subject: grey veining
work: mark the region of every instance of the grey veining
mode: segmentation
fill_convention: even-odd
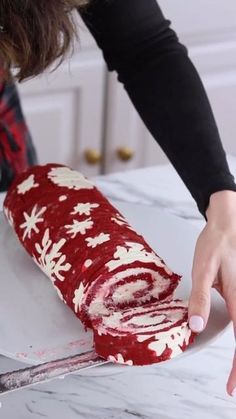
[[[224,334],[208,347],[192,356],[173,363],[141,368],[134,371],[128,367],[121,373],[113,375],[93,376],[86,374],[82,376],[72,375],[62,380],[56,379],[50,382],[0,397],[2,404],[0,411],[0,418],[7,419],[37,419],[41,418],[60,419],[136,419],[190,419],[234,419],[236,415],[236,401],[227,395],[225,389],[226,382],[235,348],[233,332],[231,326]],[[198,212],[197,208],[190,195],[172,167],[167,166],[144,169],[97,178],[97,184],[108,197],[118,200],[141,203],[160,207],[191,222],[204,226],[206,222]],[[5,371],[19,367],[20,363],[0,357],[0,370]],[[236,174],[236,159],[228,155],[231,171]]]

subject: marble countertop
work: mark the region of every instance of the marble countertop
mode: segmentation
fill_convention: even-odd
[[[191,419],[234,419],[236,414],[236,401],[227,395],[225,387],[234,351],[234,340],[232,328],[230,326],[225,333],[212,344],[200,352],[175,363],[164,364],[142,368],[134,371],[130,368],[125,368],[124,372],[112,375],[106,375],[101,372],[100,376],[92,375],[71,375],[63,380],[59,379],[0,397],[2,405],[0,412],[0,418],[9,419],[31,419],[42,418],[73,419],[77,418],[100,419],[130,419],[134,418],[151,419]],[[105,176],[95,178],[97,184],[106,196],[114,200],[140,203],[161,208],[176,216],[184,218],[188,222],[204,227],[205,221],[198,211],[195,203],[179,177],[171,165],[164,165]],[[23,364],[0,356],[0,371],[6,371],[15,369]],[[232,173],[236,176],[236,158],[227,156]],[[0,193],[0,208],[4,196]]]

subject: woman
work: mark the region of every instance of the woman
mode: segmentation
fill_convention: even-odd
[[[180,43],[176,34],[170,27],[170,21],[165,18],[155,0],[42,0],[38,2],[34,0],[0,0],[0,54],[7,74],[11,66],[17,67],[18,71],[17,77],[20,81],[39,74],[59,57],[63,57],[69,48],[74,32],[70,11],[77,6],[82,18],[95,38],[102,51],[109,70],[116,70],[118,75],[135,107],[149,130],[160,145],[179,174],[195,200],[199,210],[207,222],[196,243],[192,273],[193,284],[189,308],[190,327],[195,331],[202,331],[206,326],[210,309],[210,290],[212,286],[216,287],[225,300],[236,331],[236,268],[234,264],[234,256],[236,252],[236,185],[230,172],[214,118],[205,90],[197,72],[189,58],[187,48]],[[26,158],[28,132],[17,144],[18,148],[10,152],[6,140],[7,129],[9,143],[16,138],[20,128],[14,122],[19,105],[17,98],[12,105],[10,123],[5,123],[7,112],[1,112],[1,126],[6,125],[6,130],[1,130],[0,139],[2,146],[1,160],[11,171],[7,183],[22,167],[32,163],[34,159]],[[236,356],[233,365],[227,386],[228,393],[236,397]],[[19,157],[21,165],[14,163]],[[4,87],[1,99],[4,103]],[[10,85],[10,89],[14,89],[14,85]]]

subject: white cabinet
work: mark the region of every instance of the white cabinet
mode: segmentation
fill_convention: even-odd
[[[232,154],[236,155],[236,144],[235,140],[236,130],[236,120],[235,116],[236,106],[236,36],[230,40],[220,42],[216,44],[210,44],[192,48],[192,59],[198,68],[201,75],[210,100],[217,123],[223,144],[226,151]]]
[[[236,154],[236,144],[235,140],[236,130],[236,120],[235,116],[236,104],[236,4],[235,0],[227,0],[225,3],[220,0],[201,0],[197,2],[192,1],[186,2],[182,0],[175,2],[171,0],[161,0],[165,14],[169,15],[177,32],[180,36],[180,40],[189,47],[189,54],[200,74],[209,97],[221,136],[224,147],[226,151],[232,154]],[[184,9],[184,13],[179,12]]]
[[[105,143],[105,172],[109,173],[126,170],[133,169],[137,167],[149,166],[155,163],[159,163],[165,159],[164,154],[155,140],[151,138],[149,133],[131,102],[123,86],[117,82],[117,74],[114,72],[108,75],[108,94]],[[124,160],[120,157],[118,151],[125,148],[132,155],[130,159]],[[154,155],[154,162],[152,155]]]
[[[103,172],[107,173],[167,162],[166,156],[145,127],[121,84],[117,80],[116,72],[108,73],[102,54],[80,18],[78,20],[80,42],[75,46],[75,53],[70,62],[66,62],[53,73],[22,84],[20,88],[24,110],[36,144],[41,162],[56,161],[68,164],[79,169],[89,176]],[[236,0],[211,0],[187,1],[160,0],[159,3],[166,18],[171,20],[173,29],[177,32],[181,42],[187,46],[191,58],[198,70],[205,86],[215,115],[225,150],[236,155],[236,144],[234,138],[236,134],[236,20]],[[85,157],[85,150],[92,152],[92,157],[99,159],[99,152],[104,160],[93,165],[88,163]]]
[[[236,144],[235,140],[236,130],[236,120],[235,115],[236,105],[236,0],[229,0],[225,2],[218,0],[185,1],[161,0],[159,3],[166,18],[171,20],[173,29],[177,32],[181,42],[187,46],[190,57],[199,72],[209,97],[219,129],[224,147],[228,153],[236,154]],[[168,162],[167,158],[157,143],[145,127],[130,101],[122,85],[118,84],[116,80],[116,74],[110,74],[108,85],[108,113],[106,135],[106,170],[110,172],[121,171],[128,169]],[[135,152],[131,160],[124,162],[119,160],[116,156],[116,149],[124,145],[130,148]]]
[[[74,128],[76,104],[76,97],[73,91],[47,93],[46,91],[41,94],[24,95],[24,109],[27,116],[28,124],[32,132],[40,163],[54,162],[56,157],[57,162],[61,163],[64,159],[69,164],[73,162],[75,152],[74,147],[75,145],[73,140],[74,134]]]
[[[23,108],[38,154],[40,163],[54,162],[66,164],[78,169],[88,176],[93,176],[101,173],[101,162],[94,164],[89,164],[85,157],[86,150],[95,150],[97,154],[102,153],[104,96],[105,86],[105,64],[100,51],[94,47],[94,41],[89,37],[81,23],[80,38],[83,49],[78,44],[74,56],[52,73],[48,73],[19,85],[18,87],[21,94]],[[86,36],[82,37],[85,32]]]

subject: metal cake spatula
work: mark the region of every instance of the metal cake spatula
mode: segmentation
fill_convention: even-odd
[[[54,378],[67,375],[73,372],[84,369],[91,368],[109,363],[109,361],[106,361],[98,356],[94,351],[84,353],[61,359],[59,359],[38,365],[6,373],[0,374],[0,394],[11,392],[16,390],[34,385],[38,383],[48,381]]]

